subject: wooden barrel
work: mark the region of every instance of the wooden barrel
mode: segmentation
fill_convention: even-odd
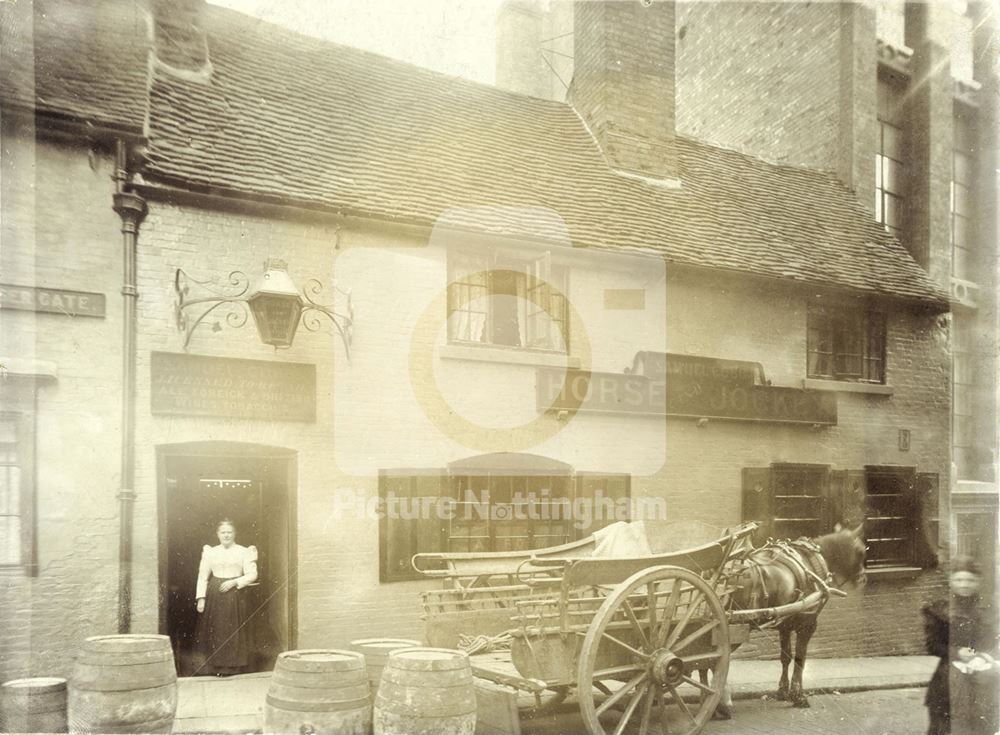
[[[8,733],[19,732],[66,733],[68,728],[67,715],[67,683],[65,679],[53,677],[13,679],[0,686],[0,732]]]
[[[371,702],[364,657],[358,652],[335,650],[295,650],[279,654],[266,699],[264,719],[264,732],[282,735],[286,733],[315,733],[319,735],[369,735],[371,727]]]
[[[366,662],[373,699],[377,692],[382,673],[391,651],[401,648],[419,647],[421,643],[415,640],[398,638],[371,638],[350,641],[350,648],[364,655]]]
[[[170,733],[177,704],[177,679],[170,640],[167,636],[130,634],[88,637],[80,647],[69,683],[68,707],[70,733]]]
[[[392,651],[383,672],[374,707],[374,735],[473,735],[476,723],[476,700],[468,655],[458,650],[434,648],[406,648]]]

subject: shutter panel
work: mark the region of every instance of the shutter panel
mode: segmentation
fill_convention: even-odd
[[[924,568],[936,567],[938,562],[939,506],[939,477],[937,473],[917,473],[915,482],[917,511],[916,564]]]
[[[846,471],[842,470],[830,471],[826,506],[827,510],[826,527],[824,533],[831,532],[836,524],[844,525],[843,521],[846,483]]]
[[[406,517],[409,504],[412,498],[412,484],[410,475],[404,470],[380,471],[379,482],[379,494],[383,512],[380,522],[380,581],[389,582],[407,578],[410,569],[409,560],[414,552],[412,540],[411,523]]]
[[[753,535],[753,542],[758,545],[770,538],[773,533],[772,489],[770,468],[744,468],[742,472],[742,516],[744,522],[754,521],[760,525]]]
[[[865,521],[866,513],[867,497],[866,474],[865,470],[846,470],[844,474],[844,478],[840,518],[839,522],[846,528],[853,529]]]
[[[630,498],[630,484],[631,476],[627,474],[584,473],[576,474],[576,489],[573,507],[575,512],[584,514],[573,518],[577,538],[583,538],[619,520],[631,520],[628,516],[621,518],[615,516],[622,507],[620,503]]]
[[[447,550],[447,518],[442,514],[444,500],[450,497],[447,473],[442,470],[416,472],[413,478],[413,496],[421,511],[415,521],[415,553],[442,552]],[[426,516],[422,511],[427,510]],[[408,558],[407,565],[411,566]]]
[[[380,523],[380,581],[387,582],[422,578],[412,567],[411,560],[414,554],[423,551],[443,551],[443,524],[436,514],[436,502],[442,491],[444,474],[438,469],[393,469],[381,471],[379,478],[379,492],[384,511]],[[431,513],[426,517],[422,517],[422,497],[433,498],[434,502],[425,506]]]

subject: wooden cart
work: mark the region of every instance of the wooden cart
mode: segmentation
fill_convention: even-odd
[[[537,708],[561,701],[574,689],[583,719],[590,735],[633,733],[698,733],[712,715],[722,696],[733,646],[746,640],[751,620],[799,612],[822,601],[814,595],[787,608],[762,611],[730,611],[733,577],[740,572],[755,524],[746,524],[698,547],[652,556],[629,558],[594,558],[594,538],[543,550],[481,554],[417,554],[412,563],[419,572],[444,579],[444,588],[423,593],[428,643],[434,646],[455,647],[477,635],[484,644],[482,652],[470,651],[474,675],[512,691],[533,695]],[[509,650],[489,651],[489,643],[509,640]]]

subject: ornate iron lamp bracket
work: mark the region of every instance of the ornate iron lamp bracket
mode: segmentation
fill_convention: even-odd
[[[230,293],[224,293],[211,281],[201,281],[191,278],[183,269],[178,268],[175,273],[174,287],[175,291],[174,313],[176,326],[184,336],[183,348],[187,349],[194,330],[214,311],[224,305],[233,305],[235,309],[226,313],[225,320],[228,326],[238,328],[246,324],[249,314],[246,302],[246,295],[250,288],[250,278],[241,271],[234,271],[229,274],[228,279]],[[193,285],[210,295],[192,298],[189,293]],[[218,320],[212,323],[212,330],[217,333],[222,327]],[[200,311],[188,312],[191,307],[205,307]]]
[[[236,328],[244,326],[253,312],[248,303],[258,289],[251,290],[251,281],[243,271],[232,271],[228,277],[228,285],[220,287],[212,281],[201,281],[191,278],[183,269],[179,268],[175,272],[174,287],[175,291],[174,314],[176,326],[184,336],[183,347],[187,349],[195,329],[222,306],[233,307],[223,316],[227,325]],[[301,306],[301,324],[310,332],[318,332],[322,324],[321,316],[329,319],[340,338],[345,350],[346,357],[350,362],[354,320],[351,292],[335,287],[335,291],[347,297],[343,314],[332,307],[316,300],[325,288],[318,279],[308,279],[303,293],[299,295]],[[221,321],[217,320],[212,323],[212,330],[216,332],[222,330]],[[208,295],[192,295],[193,288],[203,291]]]

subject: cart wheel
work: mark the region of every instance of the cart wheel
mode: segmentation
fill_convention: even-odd
[[[590,624],[580,651],[577,685],[582,717],[590,735],[620,735],[627,733],[673,735],[696,735],[710,719],[721,698],[728,671],[730,651],[726,614],[716,593],[700,576],[679,567],[661,566],[639,571],[609,593]]]

